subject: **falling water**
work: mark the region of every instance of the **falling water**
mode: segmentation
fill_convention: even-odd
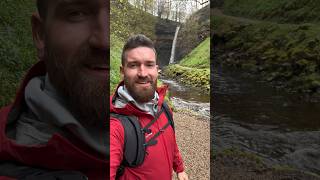
[[[174,62],[175,52],[175,48],[178,34],[180,27],[181,26],[177,26],[175,33],[174,39],[172,45],[171,55],[170,59],[169,64],[172,64]]]

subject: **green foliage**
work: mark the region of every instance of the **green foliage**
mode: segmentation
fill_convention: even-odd
[[[180,61],[180,65],[196,68],[210,68],[210,37],[208,37],[200,44],[194,49],[186,56]]]
[[[257,21],[246,20],[242,18],[236,18],[220,15],[215,15],[216,22],[214,22],[215,32],[217,35],[226,39],[225,50],[230,51],[234,54],[231,58],[224,58],[220,63],[230,66],[240,67],[261,74],[265,80],[281,82],[283,85],[295,90],[314,93],[320,90],[320,86],[317,78],[320,74],[320,44],[319,42],[320,36],[318,32],[320,31],[320,26],[315,24],[279,24],[271,22]]]
[[[285,22],[297,23],[314,22],[320,22],[320,1],[310,0],[281,0],[283,1],[275,0],[225,0],[223,8],[225,13],[233,15],[261,19],[275,21],[284,23]]]
[[[31,15],[35,10],[35,2],[28,0],[5,0],[0,2],[0,107],[1,107],[12,102],[20,82],[23,76],[30,67],[36,62],[35,49],[33,45],[30,20]]]
[[[118,37],[113,34],[111,35],[111,39],[110,56],[110,93],[113,93],[118,83],[120,82],[121,78],[120,71],[121,59],[121,55],[123,44],[123,43]]]
[[[130,35],[140,33],[144,34],[150,38],[155,40],[155,25],[157,21],[157,18],[148,13],[145,12],[132,6],[127,0],[113,0],[110,2],[111,8],[110,7],[111,11],[110,25],[111,33],[113,34],[122,40],[126,40]]]

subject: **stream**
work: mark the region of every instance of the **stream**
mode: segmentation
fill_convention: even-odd
[[[210,97],[208,94],[204,94],[203,92],[196,88],[191,87],[187,87],[181,84],[174,80],[170,79],[165,79],[163,76],[159,79],[165,84],[169,86],[169,92],[171,100],[174,106],[178,109],[183,109],[192,111],[207,118],[210,118]]]
[[[259,156],[268,164],[272,166],[287,166],[302,170],[320,174],[320,103],[314,103],[306,101],[297,94],[288,93],[270,86],[268,84],[248,75],[233,69],[214,68],[212,75],[213,79],[212,100],[213,104],[213,119],[211,122],[211,134],[212,140],[211,144],[212,148],[218,152],[228,148],[234,148],[253,153]]]

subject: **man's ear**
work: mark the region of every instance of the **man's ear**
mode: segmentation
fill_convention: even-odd
[[[37,49],[37,55],[40,61],[41,60],[42,60],[44,56],[45,43],[44,40],[45,29],[44,22],[40,16],[39,13],[35,12],[36,13],[33,13],[31,18],[32,32],[33,40],[35,45]]]

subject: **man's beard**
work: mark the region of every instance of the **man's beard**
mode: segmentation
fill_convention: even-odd
[[[124,76],[124,83],[129,93],[134,99],[136,101],[139,103],[145,103],[151,101],[154,97],[155,92],[157,87],[157,79],[153,80],[149,78],[143,79],[134,79],[134,81],[133,82],[129,82],[129,79]],[[135,87],[137,81],[146,81],[150,82],[150,87],[146,88],[139,88]]]
[[[86,126],[102,126],[106,127],[106,123],[107,113],[109,109],[109,74],[106,72],[105,81],[98,81],[87,74],[85,70],[85,65],[93,61],[97,62],[97,60],[105,62],[103,63],[108,63],[109,51],[103,51],[93,50],[86,46],[84,46],[77,51],[75,56],[70,57],[73,59],[67,59],[61,56],[61,50],[48,46],[45,53],[45,59],[50,81],[58,91],[60,93],[66,98],[67,106],[72,112],[75,118],[81,123]]]

